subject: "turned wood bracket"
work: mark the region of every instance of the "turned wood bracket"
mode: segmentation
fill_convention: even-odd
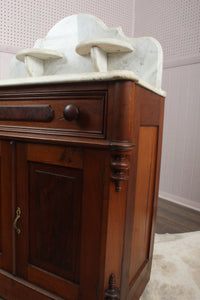
[[[123,181],[127,181],[129,176],[128,175],[129,168],[130,166],[129,159],[129,155],[120,153],[116,153],[112,155],[112,158],[111,167],[112,173],[111,178],[115,185],[115,188],[116,192],[120,192],[122,188],[121,186]]]
[[[111,300],[116,299],[114,300],[119,300],[120,298],[119,299],[120,292],[118,288],[116,288],[116,284],[115,275],[113,274],[112,273],[109,279],[109,288],[106,290],[104,295],[106,300]]]

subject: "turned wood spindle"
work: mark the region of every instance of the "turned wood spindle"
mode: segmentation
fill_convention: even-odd
[[[111,274],[109,280],[109,287],[105,292],[105,299],[108,300],[117,300],[121,299],[119,297],[119,290],[120,289],[116,288],[116,283],[115,274]]]

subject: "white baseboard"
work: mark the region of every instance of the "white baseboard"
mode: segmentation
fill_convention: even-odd
[[[169,200],[168,201],[176,203],[181,205],[195,210],[200,211],[200,203],[189,200],[172,194],[161,191],[159,191],[159,197],[165,200]]]

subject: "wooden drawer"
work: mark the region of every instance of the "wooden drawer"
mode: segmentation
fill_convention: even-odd
[[[29,132],[33,132],[39,129],[49,134],[65,135],[86,136],[104,138],[105,134],[107,105],[107,91],[85,91],[81,93],[71,92],[54,94],[46,96],[45,94],[38,95],[25,94],[19,98],[19,96],[15,98],[15,95],[11,98],[5,100],[1,98],[0,105],[0,126],[7,126],[11,130],[20,131],[24,131],[28,127]],[[70,120],[70,108],[72,113],[73,120]],[[73,115],[74,109],[77,110],[77,114]]]

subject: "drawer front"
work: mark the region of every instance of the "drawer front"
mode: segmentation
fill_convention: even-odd
[[[42,95],[38,94],[37,97],[29,94],[20,97],[16,94],[16,100],[14,95],[7,100],[2,99],[0,102],[0,126],[8,126],[9,130],[13,130],[22,131],[28,127],[29,132],[40,129],[45,131],[47,133],[62,135],[78,135],[91,136],[103,138],[105,136],[107,101],[107,91],[86,91],[88,92],[77,93],[53,94],[48,96],[43,94]]]

